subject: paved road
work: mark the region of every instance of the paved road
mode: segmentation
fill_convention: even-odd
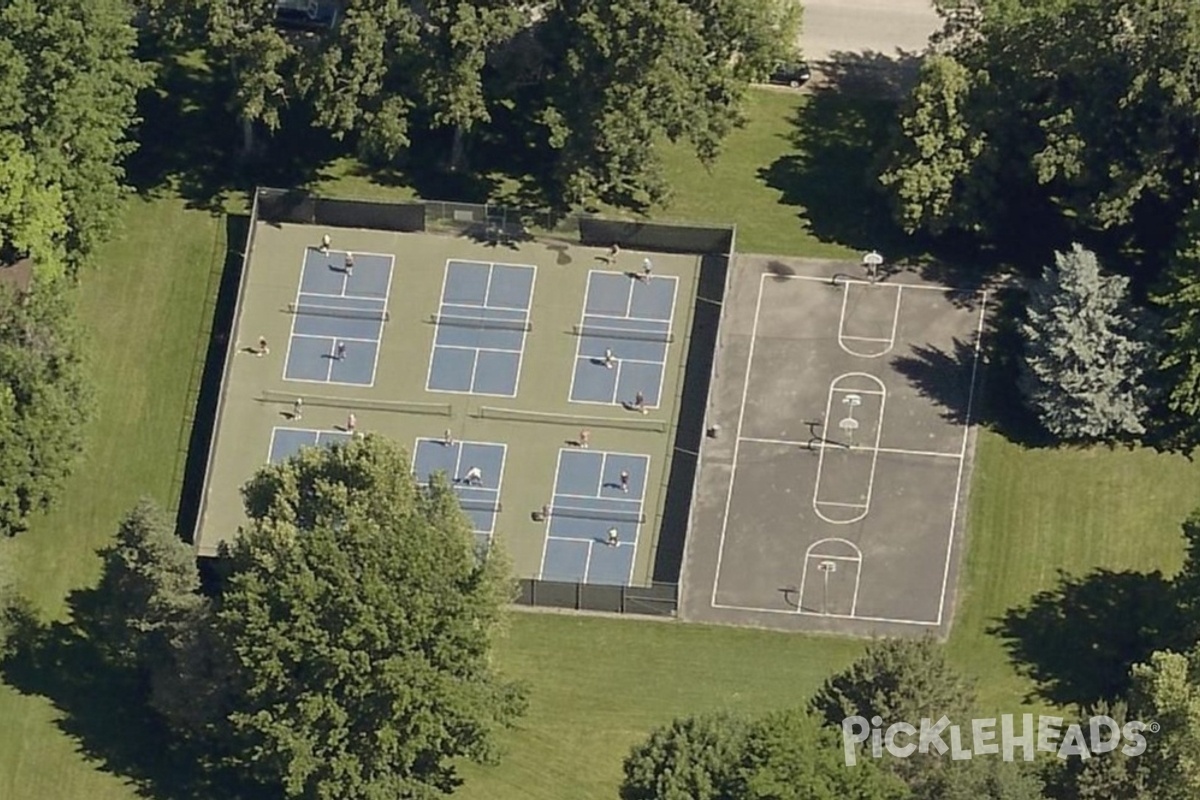
[[[806,58],[814,62],[825,62],[836,53],[857,53],[872,52],[894,57],[903,52],[912,54],[924,49],[930,35],[940,27],[940,21],[933,9],[931,0],[803,0],[804,11],[801,47]]]

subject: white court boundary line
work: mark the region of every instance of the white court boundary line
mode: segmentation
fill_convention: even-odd
[[[966,462],[966,454],[968,449],[976,381],[988,295],[985,290],[982,299],[979,322],[977,327],[974,357],[971,374],[971,380],[964,423],[964,429],[961,450],[962,455],[956,480],[954,501],[949,529],[937,619],[940,626],[944,616],[945,603],[952,560],[952,552]]]
[[[985,290],[964,290],[946,286],[887,281],[879,281],[875,283],[866,280],[838,277],[837,285],[890,286],[902,287],[907,289],[933,291],[945,294],[972,294],[979,295],[982,300],[989,293]],[[770,277],[774,280],[802,280],[830,285],[834,278],[805,275],[779,275],[771,274]]]
[[[463,450],[463,445],[475,445],[501,449],[501,459],[496,488],[493,490],[482,487],[487,490],[496,492],[496,502],[500,503],[507,452],[507,444],[499,442],[489,442],[453,439],[453,443],[459,446],[455,457],[454,474],[452,478],[452,489],[457,484]],[[417,437],[414,442],[412,471],[415,478],[419,478],[416,468],[416,455],[421,442],[430,442],[437,446],[445,446],[445,441],[430,437]],[[495,534],[498,512],[492,512],[492,528],[488,532],[476,529],[472,532],[486,535],[490,546]],[[461,500],[461,496],[456,492],[456,496]]]
[[[270,438],[266,464],[274,464],[270,459],[277,433],[283,431],[313,434],[313,442],[302,445],[304,447],[321,447],[320,436],[334,436],[341,440],[348,440],[353,438],[353,434],[338,430],[334,430],[307,428],[301,428],[290,426],[273,426]]]
[[[933,627],[941,626],[945,613],[945,605],[949,576],[953,560],[953,547],[969,440],[983,330],[986,320],[986,311],[989,294],[986,290],[959,290],[951,287],[916,284],[890,284],[917,290],[934,291],[944,294],[976,295],[980,298],[979,317],[976,330],[975,356],[972,367],[966,414],[963,424],[963,434],[955,497],[952,507],[937,618],[933,620],[924,620],[857,615],[832,614],[818,615],[826,618],[858,622]],[[746,404],[761,313],[763,290],[768,273],[761,273],[737,423],[718,548],[712,592],[709,606],[715,610],[797,615],[796,610],[727,604],[717,601],[720,585],[721,569],[729,525],[729,512],[737,472],[740,442],[753,440],[740,434],[744,426]],[[804,275],[780,275],[771,278],[807,281],[828,284],[830,279]],[[871,285],[866,281],[848,279],[844,283]]]
[[[724,507],[713,587],[710,603],[711,607],[718,607],[717,598],[719,591],[721,570],[727,533],[734,486],[739,460],[740,445],[749,390],[749,383],[756,344],[766,272],[760,275],[752,329],[735,434],[728,487]]]
[[[803,607],[809,560],[815,559],[852,562],[856,564],[855,575],[855,581],[849,617],[855,617],[861,580],[863,556],[861,549],[851,541],[837,537],[829,537],[812,543],[806,550],[802,568],[801,581],[797,597],[797,607],[794,613],[801,614],[809,614],[817,616],[831,616],[827,613],[818,613],[808,611]],[[856,556],[837,556],[812,553],[818,546],[831,542],[836,542],[847,545],[852,549]]]
[[[327,365],[326,380],[288,378],[287,374],[292,352],[291,342],[299,336],[312,339],[331,338],[304,334],[295,334],[295,328],[300,311],[292,315],[282,378],[283,382],[316,383],[323,383],[331,385],[364,386],[371,388],[375,386],[386,321],[380,319],[377,338],[373,340],[339,337],[342,341],[372,342],[377,344],[371,370],[370,380],[367,384],[332,381],[333,362]],[[303,292],[303,281],[307,264],[307,256],[309,249],[320,253],[320,247],[308,246],[304,252],[293,307],[297,309],[301,308],[300,297],[304,295],[346,299],[369,300],[382,303],[381,310],[386,312],[389,304],[392,281],[395,273],[395,256],[388,254],[363,252],[359,254],[387,259],[389,268],[388,279],[384,298],[362,295],[345,295],[344,290],[346,277],[343,272],[343,295],[334,295],[318,292]],[[330,250],[331,254],[335,252],[346,253],[347,251]]]
[[[877,358],[887,354],[894,348],[900,312],[903,284],[889,284],[896,288],[896,300],[893,312],[893,320],[890,337],[886,339],[870,337],[845,336],[843,332],[848,318],[846,314],[850,292],[850,285],[843,287],[842,307],[838,330],[838,344],[843,351],[853,356],[867,358]],[[858,352],[845,345],[846,340],[867,341],[873,341],[879,343],[886,343],[886,347],[878,353],[870,353]],[[878,283],[873,288],[878,288]]]
[[[852,519],[844,520],[835,520],[825,516],[819,507],[823,504],[819,498],[826,448],[822,446],[818,457],[817,474],[815,479],[812,504],[814,511],[819,518],[829,524],[851,524],[864,518],[869,511],[873,490],[886,405],[886,388],[879,378],[868,373],[850,372],[836,376],[830,381],[827,398],[827,404],[822,431],[822,442],[831,441],[828,436],[834,398],[835,394],[856,394],[854,389],[838,389],[838,384],[848,378],[868,378],[873,381],[880,387],[880,391],[869,393],[878,395],[880,404],[877,417],[875,443],[871,448],[862,448],[872,453],[871,471],[869,476],[865,503],[859,504],[849,504],[837,502],[824,503],[836,507],[852,507],[861,509],[862,513]]]
[[[595,494],[590,496],[571,493],[560,493],[558,489],[559,481],[562,474],[561,465],[564,453],[585,452],[575,448],[560,447],[556,459],[555,477],[550,504],[552,508],[556,497],[570,497],[580,499],[602,499],[632,504],[636,502],[639,518],[644,512],[644,508],[649,488],[651,458],[648,454],[617,451],[587,451],[588,453],[601,456],[601,467]],[[633,459],[644,463],[641,496],[636,499],[612,498],[604,497],[602,493],[606,484],[605,473],[609,456]],[[593,539],[586,540],[575,537],[566,537],[551,535],[550,530],[552,514],[545,519],[545,532],[541,562],[537,579],[543,580],[546,556],[550,540],[589,543],[588,552],[582,583],[587,584],[593,546],[610,546],[600,543]],[[629,585],[636,563],[638,545],[641,540],[641,532],[645,523],[628,523],[634,525],[634,541],[628,544],[634,548],[625,585]],[[624,546],[628,543],[619,542],[617,546]]]
[[[435,324],[429,353],[425,391],[433,393],[442,393],[488,397],[512,398],[518,396],[527,332],[522,332],[521,350],[505,350],[497,348],[473,347],[439,344],[437,340],[438,326]],[[481,392],[475,389],[475,375],[478,367],[479,357],[481,352],[493,352],[509,354],[518,353],[517,378],[512,393]],[[433,367],[439,347],[443,348],[474,352],[471,370],[469,390],[439,389],[431,387]],[[484,306],[471,306],[480,309],[494,308],[506,310],[521,310],[515,308],[487,305],[494,269],[496,265],[530,270],[534,276],[530,286],[530,294],[525,313],[525,322],[528,322],[536,280],[536,267],[529,265],[503,264],[448,258],[445,264],[439,298],[439,317],[446,304],[446,289],[451,263],[487,268],[487,281],[484,294]],[[461,303],[451,303],[458,307],[468,307]]]
[[[670,318],[665,320],[630,315],[633,296],[638,279],[630,276],[629,272],[593,268],[588,271],[578,329],[585,330],[588,316],[609,319],[633,320],[667,324],[666,333],[669,339],[673,329],[679,282],[678,276],[670,275],[652,276],[651,280],[671,281],[672,288]],[[611,275],[627,281],[626,313],[623,317],[611,314],[594,314],[587,311],[592,279],[594,274]],[[610,402],[574,399],[574,387],[579,370],[594,366],[592,358],[581,354],[583,335],[578,335],[576,345],[576,353],[568,395],[568,403],[611,406],[624,405],[618,399],[621,364],[625,359],[619,357]],[[638,359],[628,359],[632,363],[656,366],[659,368],[657,402],[645,406],[653,411],[661,408],[664,398],[666,367],[670,345],[667,341],[664,345],[663,360],[657,362]]]
[[[753,443],[794,447],[812,450],[829,448],[841,451],[859,452],[872,451],[884,454],[891,454],[920,457],[943,458],[957,459],[962,457],[962,453],[958,452],[930,451],[911,450],[899,448],[870,448],[859,445],[844,446],[840,445],[831,445],[822,443],[812,444],[808,441],[750,437],[741,437],[742,441]]]

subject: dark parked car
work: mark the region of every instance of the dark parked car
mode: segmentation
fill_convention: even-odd
[[[811,78],[811,69],[806,61],[798,61],[779,65],[769,76],[769,83],[779,85],[789,86],[793,88],[798,88],[808,82]]]

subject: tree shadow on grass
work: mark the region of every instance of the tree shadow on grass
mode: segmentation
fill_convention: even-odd
[[[247,800],[254,795],[225,772],[209,768],[207,753],[172,733],[160,716],[146,705],[146,682],[139,673],[110,664],[89,633],[72,624],[58,622],[43,624],[27,614],[9,642],[9,654],[0,665],[4,682],[24,695],[46,697],[60,713],[55,722],[63,733],[75,740],[84,756],[98,763],[102,769],[130,780],[141,796],[158,800]],[[89,602],[86,591],[72,594],[72,607]]]
[[[795,150],[758,171],[760,179],[781,192],[780,203],[801,208],[801,215],[818,240],[842,244],[863,251],[878,249],[891,260],[917,254],[910,239],[895,224],[885,196],[875,186],[875,168],[880,150],[886,146],[897,107],[893,101],[846,95],[818,88],[798,110],[789,139]]]
[[[1026,605],[1011,609],[987,631],[1001,639],[1019,672],[1035,681],[1038,686],[1029,699],[1039,698],[1059,705],[1074,704],[1085,706],[1101,700],[1113,701],[1123,696],[1129,687],[1129,672],[1132,665],[1146,660],[1156,649],[1179,648],[1182,628],[1172,585],[1159,573],[1118,572],[1101,569],[1080,578],[1059,571],[1059,585],[1034,595]]]
[[[842,245],[863,252],[877,250],[883,254],[889,267],[914,269],[926,279],[962,289],[979,288],[1005,264],[1008,256],[973,233],[954,231],[936,237],[922,232],[907,234],[896,221],[892,201],[879,179],[896,134],[902,97],[912,82],[916,61],[910,53],[894,59],[876,53],[858,54],[838,53],[820,67],[828,76],[823,85],[816,87],[797,111],[787,138],[793,150],[759,171],[759,178],[782,194],[779,203],[799,209],[797,216],[819,241]]]
[[[166,193],[181,195],[191,207],[212,210],[222,209],[231,195],[240,195],[257,185],[300,186],[316,181],[320,167],[347,150],[348,144],[335,141],[328,133],[312,125],[302,104],[284,115],[280,133],[272,135],[259,129],[259,148],[252,159],[241,156],[241,125],[231,109],[232,86],[226,74],[214,71],[195,53],[180,53],[150,45],[144,55],[161,63],[155,86],[140,95],[137,112],[142,121],[134,134],[139,147],[126,161],[127,182],[141,195],[151,197]]]

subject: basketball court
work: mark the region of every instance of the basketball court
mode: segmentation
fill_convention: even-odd
[[[862,634],[906,633],[944,629],[952,615],[953,585],[971,454],[970,412],[987,295],[950,289],[900,274],[873,283],[845,264],[806,262],[800,268],[772,269],[750,257],[727,304],[723,330],[730,329],[720,354],[709,424],[718,424],[717,437],[706,440],[685,574],[683,608],[686,618],[801,630],[810,629]]]

